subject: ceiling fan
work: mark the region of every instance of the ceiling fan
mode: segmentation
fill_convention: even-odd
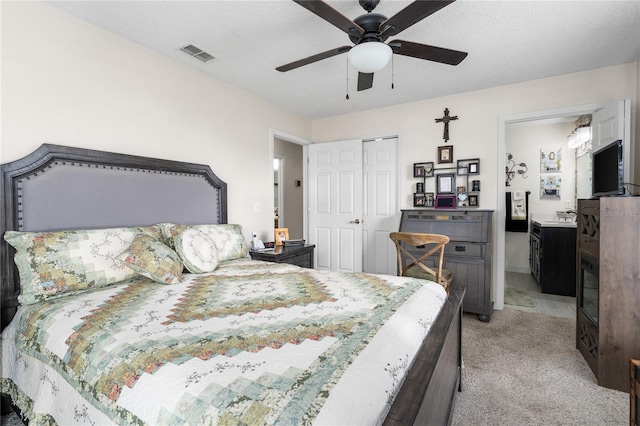
[[[415,1],[390,18],[378,13],[372,13],[380,0],[359,0],[359,3],[367,12],[352,21],[322,0],[292,0],[346,33],[355,46],[343,46],[320,53],[277,67],[276,70],[284,72],[347,52],[349,61],[359,72],[357,90],[362,91],[372,87],[374,72],[384,68],[388,63],[392,53],[457,66],[469,53],[401,40],[394,40],[384,43],[390,37],[395,35],[450,4],[455,0],[442,1],[422,0]]]

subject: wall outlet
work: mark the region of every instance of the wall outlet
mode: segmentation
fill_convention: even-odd
[[[260,202],[255,202],[254,205],[254,211],[257,212],[262,212],[262,203]]]
[[[565,201],[565,207],[566,209],[570,209],[572,208],[571,201],[567,201],[569,200]]]

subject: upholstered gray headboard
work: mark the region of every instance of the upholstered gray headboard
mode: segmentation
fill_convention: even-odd
[[[7,230],[38,231],[102,228],[145,225],[166,222],[186,224],[227,223],[227,185],[215,175],[209,166],[203,165],[46,144],[20,160],[1,165],[2,218],[0,236]],[[13,261],[14,250],[2,239],[1,244],[2,312],[2,326],[13,313],[4,312],[15,304],[15,297],[19,289],[18,274]]]

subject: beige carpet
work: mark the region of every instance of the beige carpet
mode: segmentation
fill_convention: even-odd
[[[560,426],[609,425],[629,425],[629,397],[627,393],[607,389],[598,386],[594,376],[575,346],[575,320],[519,311],[507,307],[502,311],[495,311],[489,323],[480,322],[475,315],[465,314],[463,321],[463,355],[462,392],[458,393],[453,422],[455,426],[474,425],[556,425]]]

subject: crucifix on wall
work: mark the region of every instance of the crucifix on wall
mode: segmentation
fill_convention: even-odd
[[[445,108],[444,112],[444,116],[441,118],[436,118],[435,121],[436,123],[440,123],[440,122],[444,123],[444,128],[443,139],[445,140],[445,144],[449,139],[449,122],[458,119],[458,116],[451,116],[450,117],[448,108]]]

